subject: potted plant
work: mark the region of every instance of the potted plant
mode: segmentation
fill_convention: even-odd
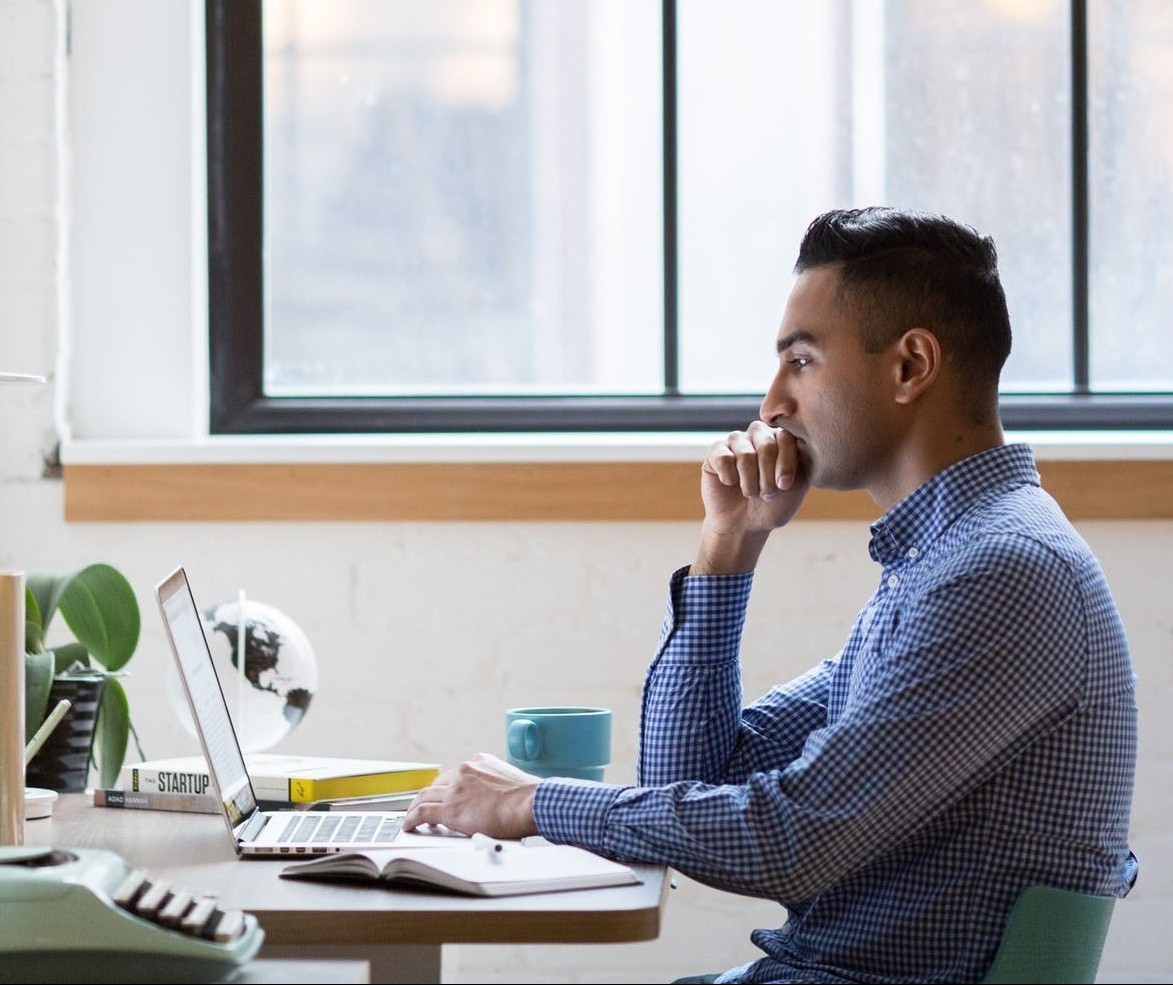
[[[69,698],[74,705],[29,766],[30,780],[35,772],[35,785],[51,786],[44,773],[56,771],[60,780],[52,788],[84,790],[89,764],[96,759],[102,787],[115,787],[132,731],[126,694],[115,674],[129,662],[138,643],[141,620],[135,593],[124,576],[110,565],[98,563],[68,574],[32,573],[27,578],[26,605],[26,741],[31,737],[60,698]],[[47,648],[47,630],[58,611],[75,638]],[[90,745],[96,737],[96,756]]]

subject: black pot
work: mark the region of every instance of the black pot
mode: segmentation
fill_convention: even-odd
[[[25,781],[27,786],[69,792],[85,791],[99,705],[105,682],[103,675],[63,675],[53,679],[48,706],[50,712],[61,699],[69,699],[71,707],[26,768]]]

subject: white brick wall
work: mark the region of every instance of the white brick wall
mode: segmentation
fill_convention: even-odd
[[[61,4],[49,0],[0,0],[0,369],[51,375],[57,350],[58,296],[58,253],[62,234],[59,219],[60,160],[64,151],[59,140],[58,87],[61,83],[58,56],[63,16]],[[4,454],[0,458],[0,477],[27,482],[41,473],[41,449],[52,442],[52,389],[8,386],[0,395]]]

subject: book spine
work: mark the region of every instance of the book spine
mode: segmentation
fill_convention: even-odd
[[[291,802],[290,791],[291,780],[284,777],[258,775],[250,773],[250,780],[254,789],[254,793],[258,800],[266,800],[287,805]]]
[[[129,792],[143,792],[170,796],[181,795],[214,796],[215,791],[209,773],[205,770],[190,768],[180,769],[133,766],[123,769],[119,776],[119,784]],[[289,781],[284,778],[250,776],[257,799],[278,802],[286,805],[290,802],[289,793]]]
[[[349,798],[339,798],[332,800],[321,800],[292,805],[296,809],[304,808],[311,810],[359,812],[364,811],[380,812],[406,810],[419,792],[418,789],[401,793],[377,795],[371,797]]]
[[[206,813],[217,813],[221,810],[212,794],[168,794],[105,788],[95,788],[93,792],[93,806],[121,808]]]
[[[213,796],[214,792],[209,774],[205,771],[161,769],[133,767],[131,771],[130,782],[130,791],[155,794]]]
[[[362,797],[418,790],[429,785],[440,774],[437,768],[421,769],[327,778],[293,778],[288,781],[288,799],[295,803]]]

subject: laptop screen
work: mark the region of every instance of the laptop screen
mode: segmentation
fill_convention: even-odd
[[[257,803],[206,639],[203,626],[184,569],[178,568],[156,587],[158,600],[208,764],[230,825],[234,827],[257,809]]]

